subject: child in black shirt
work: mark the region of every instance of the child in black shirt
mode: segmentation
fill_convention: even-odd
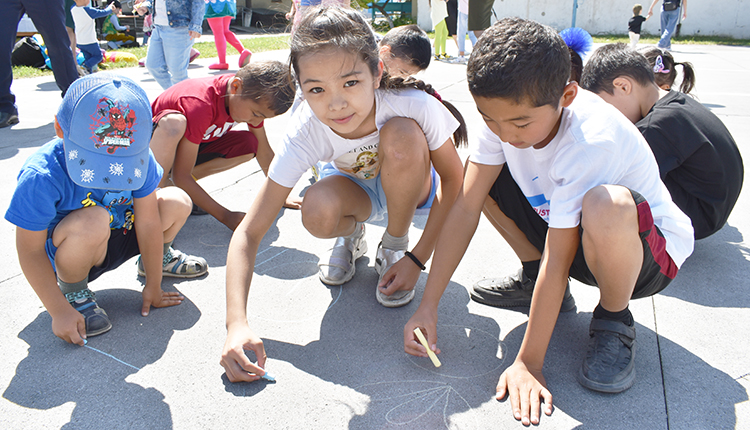
[[[639,41],[642,23],[646,21],[649,18],[641,16],[640,14],[642,10],[642,4],[635,4],[633,8],[633,15],[628,22],[629,35],[630,39],[630,46],[634,49]]]

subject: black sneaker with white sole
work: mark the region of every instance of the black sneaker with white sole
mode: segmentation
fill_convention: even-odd
[[[512,275],[501,278],[489,278],[481,280],[474,285],[470,294],[472,300],[489,306],[505,308],[508,307],[530,307],[532,297],[535,284],[535,280],[528,278],[521,267],[517,274]],[[568,281],[560,311],[565,312],[571,311],[575,309],[575,300],[570,292],[570,285]]]

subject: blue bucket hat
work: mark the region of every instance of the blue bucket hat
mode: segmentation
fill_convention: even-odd
[[[78,79],[71,84],[58,111],[57,120],[62,130],[68,175],[76,184],[83,187],[116,190],[136,190],[143,186],[148,171],[149,155],[149,144],[152,132],[152,112],[148,98],[142,88],[129,78],[111,73],[97,73]]]

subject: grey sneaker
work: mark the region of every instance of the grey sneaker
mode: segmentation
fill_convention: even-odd
[[[324,263],[319,263],[319,279],[324,283],[328,285],[341,285],[351,280],[355,273],[355,262],[367,252],[367,244],[365,238],[365,229],[364,224],[361,224],[361,228],[358,235],[354,233],[346,237],[338,237],[327,258],[322,258],[321,261],[327,261]]]
[[[376,272],[379,274],[378,285],[389,269],[405,255],[405,250],[394,250],[382,248],[382,242],[378,247],[376,255],[375,266]],[[379,303],[386,307],[401,307],[411,302],[415,295],[414,289],[410,290],[400,290],[389,296],[382,293],[379,288],[376,288],[376,297]]]
[[[487,305],[497,307],[528,307],[530,306],[535,284],[535,280],[528,278],[521,267],[518,273],[504,278],[490,278],[484,279],[474,284],[473,288],[470,294],[472,300]],[[560,311],[565,312],[574,310],[576,306],[575,301],[570,292],[570,286],[568,281]]]
[[[106,312],[96,303],[94,292],[87,288],[80,291],[66,294],[65,297],[73,307],[75,309],[82,314],[85,320],[86,331],[87,337],[99,335],[108,331],[113,327]]]
[[[587,353],[578,374],[578,382],[583,386],[591,390],[608,393],[618,393],[626,390],[632,386],[635,380],[634,356],[635,352],[635,328],[618,321],[591,318],[590,335]]]

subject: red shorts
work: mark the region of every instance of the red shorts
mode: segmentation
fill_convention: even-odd
[[[209,142],[200,142],[198,154],[195,165],[199,165],[216,158],[224,158],[228,159],[249,154],[253,154],[257,153],[258,143],[257,137],[250,131],[240,130],[231,130],[226,133],[217,139]],[[182,112],[175,110],[164,110],[153,116],[153,129],[156,129],[159,121],[168,114],[177,113],[184,115]],[[262,127],[261,124],[258,128]]]

